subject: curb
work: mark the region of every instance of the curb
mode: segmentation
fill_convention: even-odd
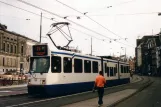
[[[18,96],[16,97],[21,96],[25,96],[29,94],[27,93],[21,93],[19,94],[7,95],[2,96],[4,95],[0,96],[0,98],[13,97]]]
[[[115,103],[108,106],[106,107],[114,107],[120,103],[126,100],[131,97],[140,92],[146,88],[147,88],[155,81],[147,81],[149,82],[145,83],[145,85],[140,88],[135,92],[128,96],[120,100],[115,102]]]

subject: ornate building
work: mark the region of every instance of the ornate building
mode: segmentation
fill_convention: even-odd
[[[31,53],[31,46],[37,43],[39,43],[38,42],[24,36],[7,30],[7,26],[0,24],[0,74],[3,74],[9,72],[24,72],[22,73],[28,72],[29,68],[29,57]]]

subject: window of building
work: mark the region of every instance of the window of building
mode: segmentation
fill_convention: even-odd
[[[7,52],[9,52],[9,44],[7,44]]]
[[[11,53],[13,53],[13,45],[11,45]]]
[[[63,62],[64,68],[64,73],[72,73],[72,58],[66,57],[65,56],[63,60],[64,64]]]
[[[3,67],[5,64],[5,58],[3,56]]]
[[[84,72],[87,73],[91,73],[91,61],[88,60],[84,60]]]
[[[57,56],[52,56],[51,67],[52,74],[53,73],[60,73],[61,71],[61,57]]]
[[[98,62],[97,61],[93,61],[92,63],[93,67],[92,65],[93,71],[93,73],[98,73]]]
[[[24,46],[22,44],[21,46],[21,55],[23,55],[23,54],[24,48],[23,50]]]
[[[14,50],[16,51],[14,51],[16,55],[17,51],[17,46],[14,46]]]
[[[6,47],[4,42],[3,45],[3,50],[5,53],[6,48],[5,50]]]
[[[113,67],[110,67],[110,76],[114,76],[113,69]]]
[[[82,73],[82,60],[80,59],[74,59],[74,72],[77,73]]]
[[[121,73],[125,72],[123,70],[123,65],[121,65]]]

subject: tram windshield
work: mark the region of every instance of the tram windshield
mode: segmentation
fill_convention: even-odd
[[[48,73],[50,64],[50,57],[31,57],[30,64],[30,72],[37,73]]]

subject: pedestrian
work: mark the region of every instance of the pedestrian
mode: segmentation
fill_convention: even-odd
[[[103,78],[103,73],[104,72],[100,71],[98,76],[96,77],[94,86],[93,91],[94,92],[96,88],[97,90],[99,99],[98,100],[98,105],[99,107],[103,105],[103,99],[104,91],[104,87],[106,83],[106,81],[104,77]]]

